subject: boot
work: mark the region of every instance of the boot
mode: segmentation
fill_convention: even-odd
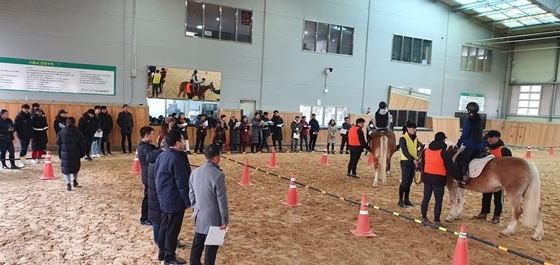
[[[500,222],[500,217],[499,215],[495,215],[491,220],[490,222],[493,224],[499,224]]]
[[[473,216],[474,219],[479,219],[486,220],[487,218],[487,214],[479,213],[481,214]]]
[[[413,207],[416,205],[412,204],[408,199],[404,201],[404,205],[406,206]]]
[[[66,189],[67,191],[71,191],[72,187],[71,188],[71,184],[67,184],[67,188]]]
[[[16,166],[16,164],[15,159],[10,159],[10,163],[11,165],[10,169],[16,169],[14,170],[21,169],[20,167]]]
[[[74,187],[78,187],[79,185],[79,184],[75,178],[73,181],[73,185]],[[70,185],[69,183],[68,185]]]
[[[2,163],[2,169],[9,169],[8,166],[4,163]]]
[[[402,208],[406,208],[406,206],[402,200],[399,200],[398,205],[398,206]]]

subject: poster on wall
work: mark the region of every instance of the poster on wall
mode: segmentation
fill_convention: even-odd
[[[477,102],[480,108],[480,112],[483,112],[484,110],[485,98],[485,94],[468,93],[462,92],[460,94],[460,99],[459,110],[461,111],[465,111],[466,109],[466,105],[470,102]]]
[[[219,101],[221,89],[221,72],[210,71],[197,69],[191,69],[175,68],[160,66],[148,66],[148,77],[147,98],[153,98],[176,99],[186,99],[206,101]]]
[[[112,66],[95,65],[71,63],[37,60],[10,58],[0,57],[0,89],[7,90],[33,92],[43,92],[66,93],[84,94],[108,96],[114,96],[116,93],[116,67]]]

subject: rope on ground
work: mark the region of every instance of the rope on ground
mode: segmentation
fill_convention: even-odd
[[[544,261],[522,253],[494,243],[485,240],[481,238],[475,236],[471,234],[467,234],[467,237],[476,241],[492,247],[531,261],[539,264],[548,265],[553,265],[552,263]],[[449,229],[443,227],[439,227],[433,224],[424,222],[418,219],[411,217],[374,205],[368,203],[367,207],[382,211],[407,220],[412,221],[421,225],[428,226],[432,228],[440,231],[449,233],[458,236],[460,232]],[[310,186],[300,182],[296,181],[295,183],[300,186],[304,187],[308,189],[316,191],[328,196],[357,205],[361,205],[360,201],[351,200],[341,196],[325,191],[321,189]],[[247,166],[250,168],[259,171],[268,175],[274,176],[280,179],[290,181],[291,178],[284,177],[274,173],[249,165]],[[243,166],[245,165],[244,163],[231,159],[225,156],[221,157],[225,159],[236,163]]]

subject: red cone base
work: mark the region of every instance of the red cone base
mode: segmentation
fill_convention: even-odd
[[[285,205],[291,207],[295,207],[303,205],[298,202],[297,193],[296,187],[295,178],[292,173],[292,178],[291,178],[289,191],[287,201],[283,203]]]
[[[43,173],[41,180],[53,180],[55,179],[53,171],[51,158],[50,151],[47,151],[47,153],[45,157],[45,161]]]
[[[367,204],[366,197],[367,196],[363,195],[360,208],[358,220],[357,224],[357,228],[354,230],[350,230],[350,232],[356,236],[362,237],[366,237],[370,238],[372,237],[376,237],[376,235],[371,231],[370,227],[369,218],[369,214]]]

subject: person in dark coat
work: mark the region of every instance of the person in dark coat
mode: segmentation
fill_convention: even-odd
[[[65,126],[66,128],[65,122],[66,124],[66,118],[67,112],[64,110],[62,109],[58,111],[58,115],[56,115],[53,123],[54,129],[56,134],[58,134]],[[58,155],[59,159],[61,154],[60,149],[61,148],[58,148]]]
[[[71,191],[70,174],[73,174],[73,186],[78,187],[79,185],[77,181],[78,173],[80,171],[81,163],[80,159],[85,156],[87,151],[86,140],[83,134],[76,126],[76,120],[72,117],[68,117],[66,123],[66,127],[61,130],[57,135],[56,144],[61,148],[61,170],[64,175],[67,186],[67,191]]]
[[[274,123],[271,126],[272,139],[273,143],[273,146],[276,150],[276,142],[278,141],[279,152],[283,152],[282,143],[283,138],[282,133],[282,128],[284,125],[283,119],[279,116],[279,111],[275,110],[273,115],[274,115],[272,119],[270,120]]]
[[[98,126],[96,122],[95,121],[95,112],[93,109],[89,109],[88,111],[83,114],[82,118],[80,118],[78,127],[81,132],[82,132],[86,141],[87,150],[84,159],[88,161],[91,161],[90,153],[94,136],[98,128]]]
[[[30,111],[30,106],[27,104],[23,104],[20,111],[15,118],[15,130],[17,133],[17,137],[21,146],[19,167],[24,167],[24,163],[27,152],[28,147],[30,142],[33,137],[34,132],[32,126],[31,116]]]
[[[247,116],[243,116],[242,119],[240,127],[240,143],[241,141],[240,153],[245,153],[246,146],[250,139],[249,138],[250,125],[249,125]]]
[[[100,138],[99,135],[94,136],[92,143],[92,157],[96,157],[99,158],[101,157],[100,152],[102,140],[105,128],[105,118],[101,116],[101,106],[95,106],[94,108],[95,116],[93,121],[97,126],[96,134],[101,133],[101,134]]]
[[[9,111],[3,108],[0,112],[0,157],[2,164],[2,169],[21,169],[15,165],[15,150],[13,142],[14,138],[15,127],[13,122],[9,117]],[[10,168],[7,167],[5,158],[6,152],[9,152],[9,158],[11,166]]]
[[[205,115],[202,115],[195,125],[197,130],[196,131],[195,153],[203,153],[204,145],[205,138],[207,134],[208,123]]]
[[[230,117],[230,122],[229,120],[228,125],[230,129],[230,148],[232,153],[238,151],[238,148],[240,144],[240,126],[236,126],[239,121],[237,120],[233,114]]]
[[[110,136],[113,129],[113,121],[112,117],[108,112],[108,110],[106,106],[101,106],[101,115],[104,119],[104,125],[105,125],[102,142],[101,145],[101,151],[103,155],[107,155],[110,156],[112,155],[111,150],[111,138]],[[106,152],[105,149],[105,143],[106,145]]]
[[[134,126],[132,115],[129,111],[129,107],[128,104],[124,104],[123,107],[123,111],[119,113],[117,120],[117,123],[121,129],[121,147],[124,154],[126,154],[127,153],[125,147],[125,138],[127,139],[128,143],[128,153],[132,155],[132,145],[131,138],[132,130]]]
[[[141,210],[140,225],[151,226],[152,222],[148,218],[148,168],[149,164],[147,160],[147,155],[157,149],[152,143],[154,139],[154,129],[148,126],[145,126],[140,129],[141,142],[138,145],[138,158],[141,168],[141,180],[144,186],[144,195],[141,206]]]
[[[251,134],[250,138],[251,146],[251,151],[252,153],[261,151],[260,146],[261,148],[262,134],[262,129],[265,123],[261,120],[260,113],[256,113],[254,117],[251,122]]]
[[[47,131],[49,127],[46,118],[43,114],[43,110],[37,109],[34,114],[32,118],[32,124],[34,132],[34,136],[32,140],[32,159],[34,164],[38,163],[38,159],[42,158],[43,152],[46,148],[48,141]]]
[[[268,138],[270,137],[271,133],[271,124],[273,123],[268,117],[268,112],[264,112],[263,114],[262,121],[264,122],[264,126],[262,128],[262,133],[261,150],[266,148],[267,152],[271,151],[270,150],[268,143]]]
[[[222,148],[226,141],[226,130],[228,130],[229,129],[225,120],[226,116],[227,115],[221,115],[216,125],[214,138],[213,141],[214,143],[220,145]]]

